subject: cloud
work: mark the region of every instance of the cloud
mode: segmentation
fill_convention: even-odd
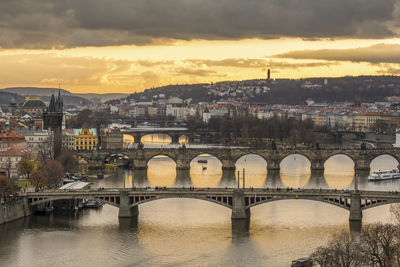
[[[277,55],[274,57],[281,58],[301,59],[316,60],[341,61],[360,62],[367,62],[372,64],[389,63],[400,63],[400,45],[394,44],[378,44],[372,46],[356,48],[346,49],[333,49],[311,50],[303,50],[293,51],[282,54]]]
[[[302,37],[306,39],[343,37],[348,38],[383,38],[397,36],[399,27],[398,20],[400,16],[399,0],[253,0],[247,1],[237,0],[86,0],[2,0],[0,4],[0,48],[58,48],[84,46],[99,46],[133,44],[139,45],[155,43],[197,39],[216,40],[250,38]]]
[[[315,67],[321,67],[335,65],[338,63],[328,62],[311,62],[301,63],[297,62],[277,61],[261,59],[232,58],[229,59],[217,60],[187,60],[185,61],[199,66],[216,67],[246,68],[265,69],[269,68],[280,69],[293,69]]]

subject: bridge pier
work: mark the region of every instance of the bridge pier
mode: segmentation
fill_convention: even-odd
[[[270,172],[279,172],[280,170],[280,160],[276,159],[271,159],[267,160],[267,171]]]
[[[178,134],[175,134],[171,135],[171,143],[174,144],[178,144],[179,142],[180,135]]]
[[[244,220],[231,220],[232,234],[232,240],[237,240],[237,239],[249,237],[249,234],[250,220],[246,219]]]
[[[186,159],[177,159],[176,162],[176,170],[189,170],[190,168],[190,161]]]
[[[188,169],[177,169],[176,172],[176,177],[175,186],[178,187],[185,186],[185,187],[193,185],[192,184],[190,176],[190,170]]]
[[[221,159],[222,165],[222,170],[235,170],[236,168],[235,164],[237,163],[234,160],[230,159]]]
[[[311,160],[311,167],[310,167],[312,175],[323,175],[324,169],[324,165],[323,161],[319,159],[314,159],[316,160]]]
[[[137,217],[139,213],[138,206],[130,207],[130,203],[128,191],[126,190],[122,190],[124,191],[120,191],[120,195],[119,214],[119,218],[128,218]]]
[[[147,169],[147,160],[145,159],[139,158],[135,158],[137,159],[133,159],[133,168],[137,170],[143,169]]]
[[[350,213],[349,220],[350,226],[359,226],[357,225],[361,226],[362,220],[361,200],[360,193],[358,192],[353,192],[355,193],[351,193],[351,200]]]
[[[242,190],[235,189],[233,193],[232,202],[232,212],[231,219],[234,220],[249,220],[250,216],[250,208],[246,207],[244,195]]]
[[[370,164],[369,166],[370,161],[371,160],[367,159],[361,158],[363,159],[358,159],[354,160],[355,162],[355,172],[364,173],[368,173],[369,175],[370,169]]]
[[[222,171],[222,176],[221,180],[219,184],[222,187],[237,187],[237,185],[235,177],[235,170],[230,169],[226,169]]]

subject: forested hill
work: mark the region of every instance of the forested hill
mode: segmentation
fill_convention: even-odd
[[[356,101],[369,102],[384,101],[387,96],[400,96],[400,76],[360,76],[356,77],[348,76],[350,77],[330,78],[285,79],[268,80],[262,79],[256,80],[234,81],[219,82],[214,84],[203,84],[171,85],[149,89],[139,93],[135,93],[128,96],[127,100],[134,99],[138,101],[148,101],[159,98],[160,94],[168,98],[172,96],[178,97],[184,100],[191,98],[193,103],[219,101],[234,100],[251,103],[270,104],[304,104],[306,100],[310,99],[316,102],[324,102],[328,103],[337,102],[351,102]]]

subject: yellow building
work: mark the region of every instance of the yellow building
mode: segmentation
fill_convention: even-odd
[[[75,147],[74,145],[75,150],[95,150],[97,145],[97,136],[91,133],[89,129],[85,128],[83,129],[82,129],[81,133],[75,136]]]
[[[381,120],[381,113],[375,112],[362,112],[364,113],[359,113],[354,115],[352,119],[352,130],[360,132],[368,132],[375,124],[380,118]]]

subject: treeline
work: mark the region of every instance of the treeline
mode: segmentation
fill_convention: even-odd
[[[366,225],[362,230],[360,234],[356,234],[350,235],[345,232],[335,235],[328,245],[317,248],[312,254],[311,258],[314,264],[313,266],[328,267],[391,267],[400,266],[400,228],[399,224],[379,224]]]
[[[243,138],[244,139],[263,139],[278,140],[282,141],[286,140],[294,145],[299,143],[310,144],[314,143],[314,123],[310,120],[301,121],[294,118],[281,118],[275,117],[268,119],[259,119],[254,116],[226,118],[211,118],[208,123],[204,123],[201,118],[197,117],[188,118],[188,127],[191,132],[200,132],[203,130],[217,132],[221,139],[228,139],[235,140]]]

